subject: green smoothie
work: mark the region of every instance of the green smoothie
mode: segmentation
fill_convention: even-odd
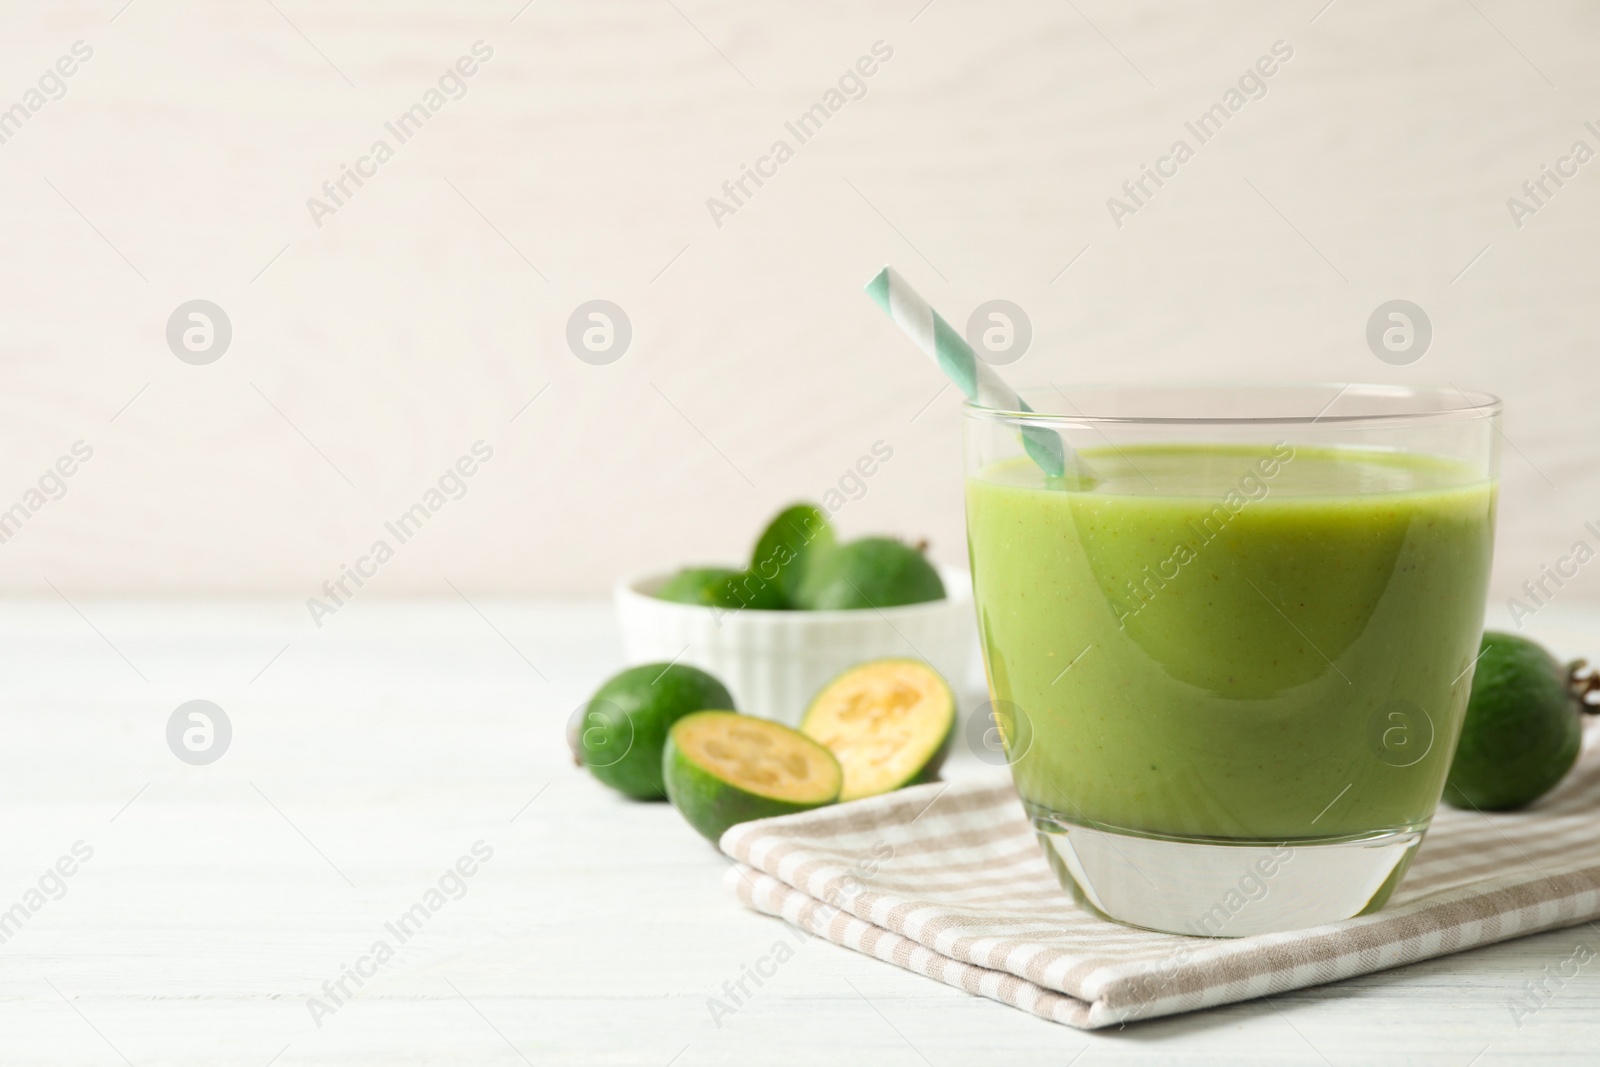
[[[1278,446],[1159,445],[1087,450],[1081,455],[1098,480],[1088,488],[1052,486],[1026,458],[998,463],[967,482],[967,519],[974,586],[992,698],[1016,706],[1014,722],[1000,716],[1018,789],[1033,810],[1081,825],[1176,837],[1276,841],[1425,828],[1438,801],[1463,717],[1483,618],[1496,500],[1495,485],[1453,461],[1398,451]]]

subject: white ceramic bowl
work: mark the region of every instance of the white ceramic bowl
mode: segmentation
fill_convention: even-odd
[[[651,595],[668,579],[667,573],[619,580],[613,593],[629,663],[682,662],[710,672],[728,687],[740,711],[795,726],[815,693],[830,679],[852,665],[877,658],[907,657],[927,660],[953,685],[958,701],[967,702],[978,662],[976,630],[970,579],[967,571],[941,569],[946,599],[878,610],[820,611],[721,610],[660,600]]]

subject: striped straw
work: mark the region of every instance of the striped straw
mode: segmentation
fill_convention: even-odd
[[[978,359],[968,342],[919,296],[893,267],[886,266],[865,287],[866,292],[941,369],[974,405],[998,410],[1032,412],[1031,408],[998,374],[991,365]],[[1024,450],[1048,477],[1062,478],[1069,467],[1080,476],[1087,472],[1074,452],[1054,430],[1032,425],[1021,428]]]

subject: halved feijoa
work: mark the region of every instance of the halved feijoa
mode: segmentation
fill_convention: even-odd
[[[824,746],[781,724],[728,711],[710,710],[689,714],[672,725],[663,757],[663,776],[668,797],[695,829],[715,844],[729,827],[746,821],[803,811],[833,803],[838,797],[844,777],[839,764]]]
[[[911,659],[884,659],[856,665],[835,678],[816,695],[801,721],[801,732],[827,746],[845,771],[840,801],[880,794],[912,784],[934,780],[950,744],[955,720],[955,701],[949,685],[939,673],[923,661]]]

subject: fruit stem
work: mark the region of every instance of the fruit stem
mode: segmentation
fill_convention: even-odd
[[[1568,688],[1585,712],[1592,714],[1600,714],[1600,669],[1590,665],[1586,660],[1578,659],[1569,664]]]

